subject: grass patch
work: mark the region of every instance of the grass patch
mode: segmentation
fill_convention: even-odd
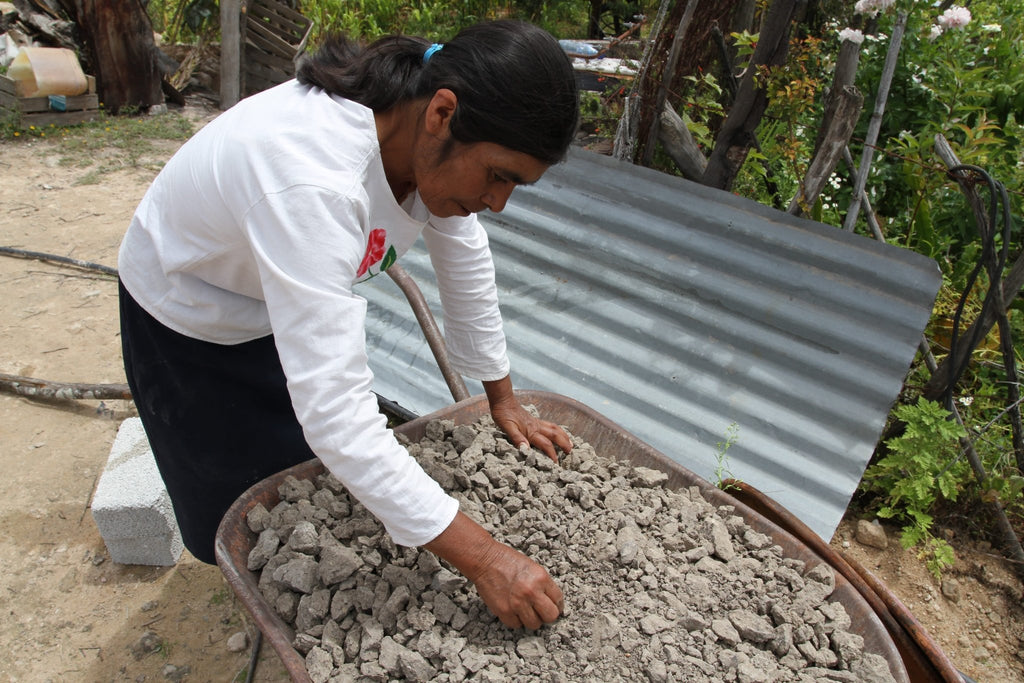
[[[214,592],[209,599],[209,605],[222,605],[228,602],[231,596],[231,595],[227,588],[223,588]]]
[[[188,139],[195,131],[195,125],[181,113],[173,112],[156,115],[109,115],[101,112],[97,120],[70,126],[49,125],[44,127],[30,126],[22,128],[18,121],[8,117],[0,121],[0,140],[15,143],[38,141],[47,141],[58,145],[59,165],[88,170],[75,184],[96,184],[107,174],[118,170],[136,168],[156,171],[162,167],[173,147],[166,143],[180,143]]]

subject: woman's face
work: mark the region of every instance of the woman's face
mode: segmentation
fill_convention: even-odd
[[[449,139],[445,144],[439,145],[416,171],[416,183],[420,196],[431,213],[439,217],[464,216],[487,209],[493,212],[501,212],[515,187],[535,183],[547,169],[548,165],[527,154],[515,151],[495,143],[483,142],[464,144]]]

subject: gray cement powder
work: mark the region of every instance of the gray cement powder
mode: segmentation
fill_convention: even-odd
[[[247,523],[259,537],[248,558],[248,569],[259,572],[261,594],[296,631],[294,647],[306,656],[306,668],[314,683],[362,681],[588,681],[893,682],[885,658],[865,651],[862,637],[849,631],[850,618],[841,603],[827,601],[835,586],[834,570],[823,564],[808,570],[726,506],[713,507],[695,488],[676,491],[665,489],[665,473],[604,458],[580,440],[558,466],[538,451],[517,451],[486,416],[475,424],[456,426],[446,419],[429,423],[424,440],[406,446],[427,472],[461,502],[461,509],[506,543],[521,550],[548,569],[565,594],[565,616],[538,631],[509,630],[490,614],[472,585],[428,552],[394,545],[381,526],[329,473],[314,482],[289,477],[280,488],[282,501],[270,511],[259,505],[248,514]]]

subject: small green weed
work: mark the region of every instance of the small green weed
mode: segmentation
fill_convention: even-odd
[[[726,440],[716,443],[716,464],[714,473],[716,486],[724,490],[734,487],[734,485],[726,483],[727,480],[736,478],[732,473],[728,461],[728,457],[727,453],[729,449],[738,439],[738,434],[739,428],[737,423],[732,422],[726,431]]]
[[[222,589],[215,591],[209,599],[209,605],[222,605],[228,602],[230,598],[230,594],[227,588],[222,588]]]

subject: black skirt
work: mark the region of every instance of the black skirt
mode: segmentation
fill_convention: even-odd
[[[230,505],[252,485],[288,467],[315,457],[305,440],[294,411],[272,335],[238,345],[223,345],[194,339],[167,328],[148,313],[119,285],[122,350],[128,383],[157,464],[171,498],[185,546],[200,561],[215,564],[214,543],[218,525]]]

